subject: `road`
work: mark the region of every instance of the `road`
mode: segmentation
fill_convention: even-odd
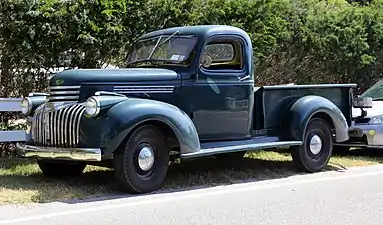
[[[107,200],[97,200],[85,202],[69,203],[58,202],[46,204],[38,204],[19,206],[14,205],[0,207],[0,224],[55,224],[79,224],[83,225],[106,224],[125,224],[160,225],[215,224],[219,225],[228,224],[278,224],[316,224],[320,225],[329,224],[337,225],[342,224],[368,225],[383,224],[383,165],[355,168],[343,172],[328,172],[290,177],[276,180],[244,183],[218,187],[141,196],[115,196]]]

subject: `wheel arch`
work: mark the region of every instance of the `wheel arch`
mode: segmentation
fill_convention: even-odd
[[[153,100],[141,99],[129,99],[114,106],[108,111],[103,124],[103,128],[105,131],[102,135],[101,139],[103,152],[105,156],[111,154],[123,144],[126,139],[138,128],[143,125],[148,124],[154,125],[171,138],[176,140],[180,153],[188,153],[201,150],[197,131],[193,123],[186,113],[174,106],[166,103]]]
[[[331,131],[332,132],[334,132],[336,136],[335,125],[331,116],[324,112],[318,112],[314,114],[313,114],[310,119],[310,120],[315,118],[319,118],[323,120],[328,124]]]
[[[335,142],[340,142],[348,140],[348,125],[346,120],[343,114],[339,108],[332,102],[326,98],[319,96],[314,96],[306,96],[299,99],[293,104],[284,120],[285,124],[287,124],[288,132],[291,134],[288,136],[294,140],[303,140],[307,126],[309,122],[312,118],[320,118],[326,121],[330,127],[335,133]]]
[[[157,119],[149,119],[142,121],[134,125],[131,129],[126,135],[124,139],[120,144],[118,148],[120,148],[135,131],[141,127],[147,125],[152,125],[160,130],[166,137],[166,142],[169,149],[169,151],[174,150],[181,152],[180,148],[181,144],[181,140],[180,142],[181,137],[179,137],[171,126],[167,123],[161,120]],[[176,140],[176,143],[172,142]]]

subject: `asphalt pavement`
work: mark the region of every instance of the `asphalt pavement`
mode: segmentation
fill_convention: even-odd
[[[84,202],[56,202],[47,204],[15,205],[0,207],[0,224],[55,224],[79,224],[84,225],[107,224],[178,225],[199,224],[197,225],[212,224],[222,225],[227,224],[247,224],[251,225],[272,224],[278,225],[285,224],[316,224],[320,225],[331,224],[338,225],[353,224],[357,225],[364,224],[368,225],[383,224],[383,165],[355,168],[342,172],[328,172],[297,176],[269,181],[251,182],[217,187],[140,196],[112,196],[105,200],[95,200]]]

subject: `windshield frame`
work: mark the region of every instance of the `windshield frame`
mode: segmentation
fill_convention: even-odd
[[[125,58],[124,64],[126,67],[133,64],[143,62],[164,62],[164,65],[169,65],[169,64],[177,66],[188,67],[192,65],[193,59],[190,57],[195,56],[195,52],[198,45],[199,39],[199,37],[193,34],[180,34],[178,33],[177,35],[167,34],[163,34],[150,37],[141,39],[139,39],[132,44]],[[185,38],[194,39],[195,43],[190,52],[182,61],[177,60],[165,59],[157,59],[155,58],[135,60],[136,61],[130,60],[130,58],[134,50],[136,45],[140,43],[156,39],[158,39],[160,43],[164,40],[170,37],[171,36],[172,36],[168,41],[172,39],[173,38]],[[154,45],[152,49],[156,48]],[[189,62],[187,63],[185,65],[185,62]]]

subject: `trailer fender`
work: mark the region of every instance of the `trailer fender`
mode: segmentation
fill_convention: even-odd
[[[328,123],[332,124],[335,130],[336,134],[336,142],[341,142],[345,141],[349,139],[348,132],[348,125],[346,120],[341,110],[332,102],[326,98],[318,96],[306,96],[299,99],[293,104],[285,118],[285,124],[287,124],[288,131],[290,134],[289,136],[294,140],[303,140],[303,139],[307,125],[310,119],[316,116],[324,116]]]
[[[194,152],[200,150],[200,144],[198,134],[193,122],[187,114],[177,107],[173,105],[153,100],[133,98],[128,98],[128,99],[111,107],[106,114],[103,119],[101,143],[104,155],[108,155],[113,153],[133,130],[145,122],[153,122],[155,121],[164,123],[173,131],[179,143],[181,154]]]

